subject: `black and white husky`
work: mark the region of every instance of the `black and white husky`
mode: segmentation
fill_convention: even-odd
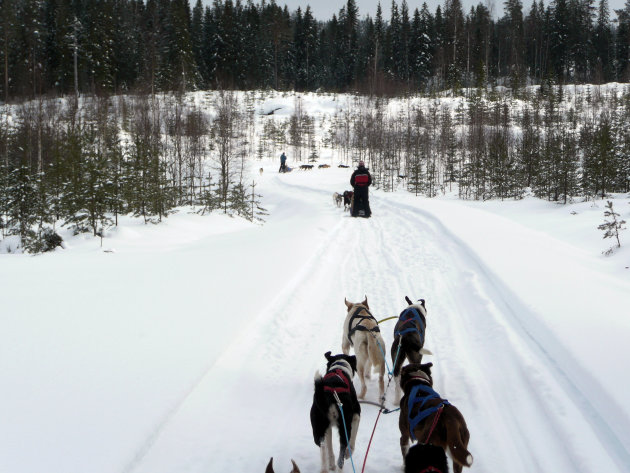
[[[332,356],[330,351],[324,354],[327,360],[327,370],[323,378],[318,371],[315,375],[315,390],[310,415],[315,444],[320,447],[322,473],[335,469],[335,460],[332,445],[332,429],[333,425],[337,427],[340,440],[340,448],[337,465],[341,469],[346,458],[354,451],[355,442],[360,419],[360,406],[352,380],[357,368],[356,356],[340,354]],[[337,398],[341,403],[341,410],[338,405]]]

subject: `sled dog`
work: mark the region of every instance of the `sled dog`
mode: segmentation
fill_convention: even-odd
[[[409,449],[405,459],[405,473],[449,473],[446,455],[443,448],[428,444],[416,444]]]
[[[344,462],[354,450],[355,442],[360,419],[360,406],[352,380],[357,368],[357,360],[355,356],[341,354],[332,356],[330,351],[324,354],[327,360],[326,374],[322,377],[318,371],[315,375],[315,387],[310,416],[315,444],[320,447],[322,473],[335,469],[335,462],[332,444],[332,429],[333,425],[337,426],[340,442],[340,449],[337,464],[340,470],[343,466]],[[341,401],[343,416],[337,404],[337,398]]]
[[[346,211],[350,209],[352,205],[353,191],[344,191],[343,195],[344,205],[344,211]]]
[[[343,327],[342,350],[344,354],[349,354],[350,345],[354,347],[354,351],[357,358],[357,370],[361,384],[360,399],[364,399],[367,389],[365,378],[370,379],[372,366],[378,369],[379,377],[379,401],[384,395],[385,350],[385,346],[376,320],[370,313],[366,296],[364,301],[360,303],[352,303],[344,299],[347,309],[347,313]]]
[[[461,473],[463,466],[470,467],[474,459],[467,449],[470,435],[464,418],[458,409],[432,389],[433,382],[430,369],[433,363],[421,364],[414,363],[403,367],[401,373],[401,382],[404,395],[400,403],[399,429],[401,434],[400,441],[401,451],[404,459],[408,452],[408,446],[410,439],[415,441],[440,447],[449,453],[453,461],[453,473]]]
[[[428,350],[424,349],[425,334],[426,328],[426,317],[427,313],[424,299],[420,299],[415,305],[407,296],[405,298],[409,306],[402,311],[394,328],[394,340],[391,347],[391,356],[393,367],[393,372],[396,386],[394,404],[399,404],[401,396],[400,379],[400,371],[406,359],[411,363],[421,363],[423,354],[433,354]]]
[[[273,458],[272,456],[266,468],[265,473],[275,473],[274,469],[273,468]],[[291,460],[293,467],[290,473],[300,473],[300,471],[296,464],[294,460]]]
[[[341,207],[342,203],[343,203],[343,196],[340,194],[336,192],[334,192],[333,195],[333,201],[337,207]]]

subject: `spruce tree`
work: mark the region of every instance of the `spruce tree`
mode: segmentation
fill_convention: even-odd
[[[604,213],[604,217],[608,219],[598,226],[598,229],[604,231],[603,239],[610,238],[615,238],[617,242],[617,247],[620,247],[619,231],[625,229],[624,224],[626,223],[625,220],[619,220],[620,214],[614,211],[612,201],[607,201],[606,208]]]
[[[610,16],[608,0],[600,0],[596,25],[594,35],[594,51],[595,63],[594,78],[597,83],[607,82],[613,79],[613,41],[612,30],[610,22]]]
[[[0,49],[0,69],[2,72],[2,84],[0,97],[4,98],[5,104],[9,99],[9,91],[10,78],[12,78],[12,74],[10,70],[10,57],[15,39],[15,37],[19,31],[19,24],[17,23],[16,4],[15,0],[0,0],[0,10],[2,14],[0,18],[0,37],[2,40],[2,46]]]

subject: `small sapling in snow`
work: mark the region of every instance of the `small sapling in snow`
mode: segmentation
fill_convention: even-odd
[[[604,223],[599,225],[598,229],[605,232],[603,238],[616,238],[618,249],[620,246],[619,231],[624,229],[625,220],[618,220],[619,214],[614,211],[612,201],[607,201],[606,208],[604,215],[606,219]],[[613,247],[603,253],[607,255],[612,253]]]

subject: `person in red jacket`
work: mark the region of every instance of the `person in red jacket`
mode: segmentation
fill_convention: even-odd
[[[359,164],[357,168],[353,173],[350,180],[350,183],[354,190],[354,200],[352,208],[352,216],[355,217],[359,216],[359,212],[363,209],[363,217],[371,217],[371,212],[369,204],[368,189],[372,182],[372,179],[368,169],[365,166],[364,161],[359,161]]]

